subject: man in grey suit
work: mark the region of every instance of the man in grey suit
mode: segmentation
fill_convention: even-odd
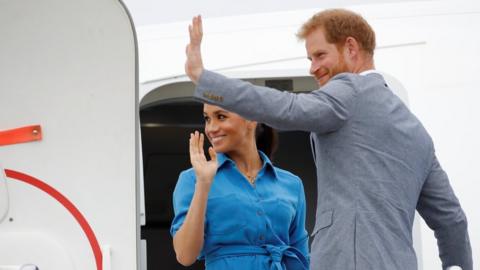
[[[404,270],[417,269],[417,261],[412,242],[412,227],[416,209],[435,233],[444,270],[456,265],[465,270],[472,270],[473,266],[466,217],[436,157],[432,140],[420,122],[388,87],[381,75],[374,70],[373,56],[375,47],[375,35],[369,24],[358,14],[345,10],[326,10],[315,15],[303,25],[298,34],[299,38],[305,40],[307,55],[311,63],[310,72],[318,82],[320,88],[309,93],[297,94],[256,86],[240,80],[230,79],[203,68],[200,47],[203,31],[200,17],[195,17],[190,28],[190,43],[187,47],[186,73],[196,85],[195,96],[201,101],[217,105],[246,117],[282,130],[301,130],[311,132],[312,146],[317,170],[318,194],[316,219],[311,250],[311,269],[337,269],[341,270],[360,269],[398,269]]]

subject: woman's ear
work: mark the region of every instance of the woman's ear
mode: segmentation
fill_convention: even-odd
[[[254,131],[255,130],[257,126],[257,122],[255,121],[253,121],[247,120],[247,124],[249,128],[250,129]]]

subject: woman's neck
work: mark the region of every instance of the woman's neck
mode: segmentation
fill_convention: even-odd
[[[262,161],[255,145],[251,147],[242,148],[242,151],[238,151],[227,153],[227,154],[235,163],[238,169],[244,174],[252,174],[252,173],[256,174],[261,169],[262,165]]]

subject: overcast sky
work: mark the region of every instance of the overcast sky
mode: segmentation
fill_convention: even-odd
[[[255,13],[261,13],[277,11],[284,11],[300,9],[341,7],[343,6],[367,4],[368,3],[379,3],[402,2],[398,0],[294,0],[285,1],[277,0],[123,0],[130,12],[132,16],[136,26],[165,23],[169,22],[190,20],[193,15],[201,14],[205,17],[219,17]]]

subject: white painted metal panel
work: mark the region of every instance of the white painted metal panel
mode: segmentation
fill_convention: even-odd
[[[4,220],[8,213],[8,205],[9,201],[8,196],[8,192],[7,187],[5,174],[2,166],[0,164],[0,223]]]
[[[137,58],[135,32],[127,11],[121,2],[114,0],[51,0],[39,1],[17,0],[0,0],[0,7],[0,105],[0,131],[28,125],[38,124],[42,126],[44,140],[28,143],[0,146],[0,162],[5,169],[17,171],[33,176],[61,194],[75,207],[89,225],[100,249],[109,251],[103,262],[98,263],[91,243],[76,217],[55,197],[34,185],[7,176],[9,202],[8,216],[0,224],[0,264],[21,265],[28,263],[36,264],[41,270],[63,270],[67,269],[96,270],[100,269],[131,270],[137,268],[138,223],[137,210],[137,114]],[[36,233],[39,237],[31,238],[24,236],[28,232]]]

